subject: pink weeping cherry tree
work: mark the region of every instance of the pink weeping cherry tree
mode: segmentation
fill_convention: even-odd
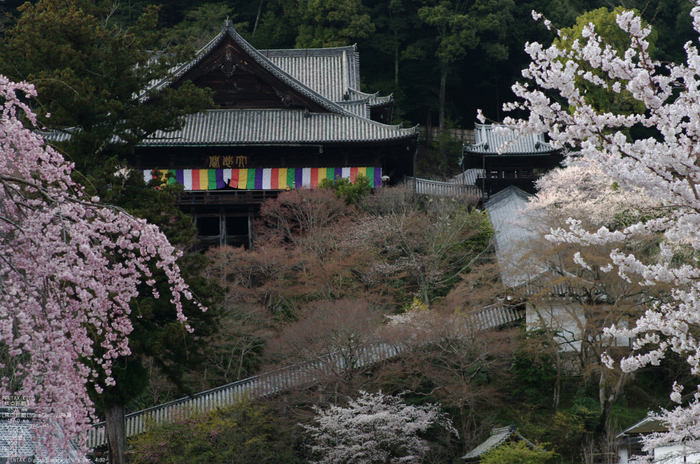
[[[569,218],[567,227],[550,231],[549,240],[578,244],[582,247],[631,241],[655,234],[663,238],[655,256],[636,256],[620,248],[613,249],[602,272],[616,272],[624,278],[636,277],[649,286],[663,284],[672,287],[670,298],[649,307],[632,328],[626,330],[611,328],[609,332],[636,338],[633,352],[619,363],[623,370],[630,372],[647,365],[658,365],[671,350],[686,359],[690,373],[700,375],[700,264],[700,101],[700,58],[696,44],[685,44],[686,63],[662,63],[651,59],[647,38],[651,30],[632,11],[618,13],[617,24],[630,38],[630,46],[620,53],[604,42],[590,24],[583,30],[583,38],[565,49],[531,42],[525,45],[532,61],[522,74],[528,81],[513,88],[522,101],[505,105],[508,110],[519,109],[530,112],[527,120],[506,119],[503,124],[517,132],[546,132],[556,146],[570,150],[594,165],[621,189],[631,192],[637,191],[658,203],[652,214],[642,215],[630,225],[616,229],[604,227],[588,231],[577,218]],[[695,452],[700,450],[700,389],[683,393],[681,385],[674,385],[671,398],[677,405],[674,409],[660,412],[659,417],[668,425],[669,433],[656,435],[646,441],[647,450],[666,444],[682,443]],[[646,109],[642,113],[603,112],[577,83],[582,80],[606,93],[619,93],[624,90]],[[696,31],[700,31],[700,7],[696,6],[691,13]],[[579,265],[587,265],[578,255]],[[533,12],[536,21],[542,16]],[[613,360],[605,358],[609,367]],[[645,135],[632,137],[632,133]]]
[[[71,180],[71,166],[34,131],[36,120],[23,98],[35,95],[34,87],[25,83],[14,83],[0,75],[0,346],[4,351],[1,368],[7,370],[12,364],[12,376],[4,375],[0,387],[0,406],[18,398],[39,420],[34,421],[37,455],[54,456],[72,440],[84,451],[80,438],[96,419],[87,389],[90,383],[99,392],[102,386],[97,378],[113,384],[110,368],[114,359],[130,353],[127,337],[131,331],[129,302],[138,294],[137,287],[143,283],[154,285],[151,268],[161,269],[167,277],[179,320],[186,326],[186,319],[182,311],[182,298],[192,298],[176,264],[179,253],[156,227],[116,209],[100,204],[99,198],[86,196],[83,188]]]

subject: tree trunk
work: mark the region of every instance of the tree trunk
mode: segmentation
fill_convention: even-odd
[[[440,145],[441,167],[445,169],[447,160],[446,152],[442,137],[444,135],[445,127],[445,108],[446,90],[447,64],[443,63],[441,75],[439,94],[439,127]]]
[[[555,411],[557,410],[560,402],[562,380],[564,368],[560,350],[557,343],[553,343],[554,347],[552,354],[555,366],[555,381],[552,406]],[[555,334],[551,329],[544,321],[546,320],[539,310],[534,310],[540,323],[539,328],[543,329],[547,338],[553,342],[555,341]]]
[[[446,88],[447,86],[447,63],[442,63],[442,66],[440,66],[440,92],[439,96],[440,102],[439,101],[440,107],[438,110],[438,123],[440,127],[440,133],[445,130],[445,95],[447,92]]]
[[[495,93],[496,107],[496,120],[500,122],[500,109],[499,96],[498,75],[498,66],[496,65],[495,64],[494,69]]]
[[[464,448],[467,449],[469,448],[471,444],[468,437],[469,434],[468,431],[469,428],[468,419],[466,415],[464,405],[460,405],[460,416],[462,428],[462,435]]]
[[[105,424],[109,459],[110,464],[125,464],[126,439],[125,424],[125,409],[123,404],[113,404],[105,408]]]
[[[255,33],[257,29],[261,15],[263,5],[263,1],[265,0],[260,0],[259,7],[254,25],[253,31],[252,32],[252,36],[255,36]]]
[[[439,94],[439,129],[441,135],[445,128],[445,111],[446,89],[447,68],[447,64],[442,64],[441,76]]]
[[[560,400],[562,377],[562,369],[563,369],[561,357],[558,348],[555,348],[555,367],[556,371],[555,378],[555,383],[553,397],[553,409],[557,412]]]
[[[601,409],[600,424],[601,430],[605,431],[608,427],[611,410],[626,383],[628,376],[626,372],[621,372],[615,385],[610,387],[607,386],[608,382],[606,371],[604,366],[600,366],[601,371],[599,385],[599,398]],[[608,394],[607,392],[608,388],[612,389]]]
[[[432,122],[431,111],[432,110],[428,109],[426,117],[426,142],[428,143],[432,142]],[[416,175],[414,171],[414,176]]]
[[[398,88],[399,80],[399,45],[397,44],[395,48],[394,64],[395,78],[395,84],[396,88]]]

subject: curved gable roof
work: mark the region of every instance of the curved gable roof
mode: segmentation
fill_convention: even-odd
[[[143,141],[140,146],[221,146],[261,144],[357,143],[388,142],[417,139],[418,133],[417,128],[404,128],[382,124],[350,113],[345,114],[327,113],[312,113],[302,110],[209,110],[203,113],[188,115],[183,129],[169,132],[159,131]]]
[[[349,89],[359,88],[360,84],[359,61],[359,54],[355,45],[351,46],[317,49],[263,50],[259,51],[274,64],[303,84],[333,102],[339,102],[346,99]]]
[[[500,131],[496,130],[499,125],[489,124],[475,124],[474,134],[475,142],[465,146],[464,152],[485,155],[539,155],[548,154],[557,150],[546,142],[543,134],[519,134],[514,132]]]
[[[154,86],[153,90],[176,84],[178,81],[186,79],[188,74],[209,57],[223,44],[228,40],[232,41],[247,57],[238,57],[244,65],[255,68],[259,77],[274,86],[286,87],[306,101],[313,110],[323,112],[328,112],[340,114],[349,114],[346,110],[303,83],[278,66],[251,45],[237,33],[232,21],[227,20],[222,28],[221,32],[198,52],[196,58],[176,68],[171,77],[160,82]],[[247,62],[248,57],[252,62]]]

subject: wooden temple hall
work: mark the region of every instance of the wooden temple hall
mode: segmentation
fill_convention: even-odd
[[[146,181],[172,172],[169,182],[180,182],[185,190],[178,205],[194,216],[203,246],[224,244],[252,246],[253,220],[261,203],[287,189],[314,188],[324,178],[354,178],[360,174],[366,175],[375,188],[413,175],[418,129],[390,125],[394,98],[360,92],[359,55],[355,46],[323,49],[256,50],[235,31],[232,22],[227,21],[219,34],[199,52],[194,60],[181,66],[172,78],[157,84],[161,88],[178,86],[188,80],[199,86],[214,89],[216,107],[187,117],[182,131],[156,133],[138,146],[132,163],[143,172]]]

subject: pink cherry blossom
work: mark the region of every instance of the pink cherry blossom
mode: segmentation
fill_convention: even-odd
[[[71,166],[33,130],[24,126],[22,117],[35,125],[35,115],[21,98],[35,95],[34,87],[25,83],[14,83],[0,75],[0,341],[8,350],[16,369],[14,379],[5,376],[0,384],[0,406],[11,397],[21,397],[39,420],[35,422],[38,455],[48,459],[66,446],[67,440],[79,441],[95,419],[93,406],[87,394],[87,385],[91,383],[100,391],[96,379],[104,372],[107,386],[114,383],[110,375],[113,359],[130,353],[127,337],[132,330],[129,302],[138,294],[137,286],[143,282],[152,284],[149,263],[155,263],[167,276],[179,320],[186,324],[180,297],[191,298],[176,262],[179,254],[156,227],[115,208],[100,204],[98,198],[87,197],[82,187],[71,180]],[[99,345],[104,356],[95,356],[95,347]],[[11,380],[19,381],[18,390],[12,390]]]

